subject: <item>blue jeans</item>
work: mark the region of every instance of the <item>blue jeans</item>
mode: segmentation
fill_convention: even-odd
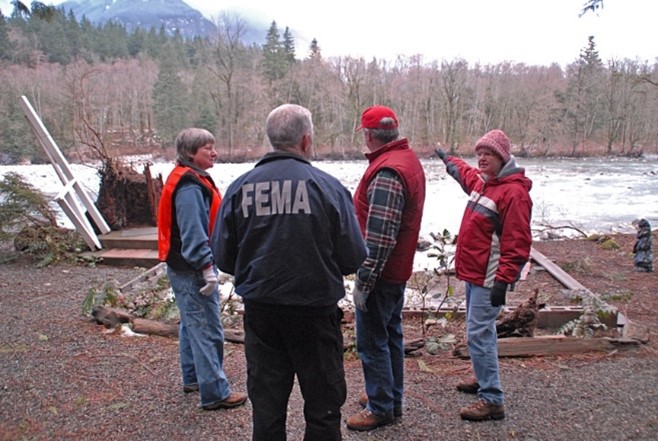
[[[366,392],[368,397],[368,408],[373,414],[381,416],[393,416],[394,407],[401,407],[403,399],[404,353],[402,321],[402,309],[404,301],[404,293],[406,284],[393,284],[384,282],[380,280],[376,284],[373,291],[369,293],[366,303],[367,312],[356,309],[357,350],[361,360],[364,374]]]
[[[177,271],[168,266],[167,273],[180,312],[179,345],[180,360],[183,385],[198,385],[200,394],[201,406],[209,405],[227,399],[231,392],[230,387],[223,369],[224,334],[220,318],[219,295],[217,289],[209,296],[202,295],[199,291],[205,284],[201,271]]]
[[[467,333],[468,348],[472,364],[479,386],[478,396],[491,404],[503,405],[504,395],[501,387],[498,360],[498,344],[496,328],[496,320],[501,310],[501,306],[495,307],[491,305],[490,289],[466,283],[465,287],[466,299]]]

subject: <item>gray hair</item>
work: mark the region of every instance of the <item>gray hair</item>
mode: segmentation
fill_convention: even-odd
[[[185,161],[190,161],[191,157],[196,154],[199,148],[204,146],[209,143],[215,144],[215,138],[208,130],[200,128],[188,128],[181,131],[177,136],[175,141],[176,151],[176,159],[178,162]]]
[[[285,151],[296,150],[301,143],[303,136],[307,134],[313,136],[313,126],[311,113],[307,108],[293,104],[284,104],[271,111],[266,120],[266,132],[271,146],[276,150],[281,150]]]
[[[392,129],[367,129],[371,134],[374,138],[385,144],[397,140],[399,137],[399,130],[397,127]],[[384,120],[389,119],[392,121],[395,121],[391,118],[384,118],[380,124],[383,124]]]

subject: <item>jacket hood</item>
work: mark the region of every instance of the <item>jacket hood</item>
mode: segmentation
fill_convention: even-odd
[[[532,181],[525,176],[525,168],[519,166],[516,161],[515,157],[511,156],[509,161],[506,162],[503,167],[495,177],[486,181],[490,185],[498,185],[502,183],[508,183],[515,182],[525,187],[529,192],[532,187]]]

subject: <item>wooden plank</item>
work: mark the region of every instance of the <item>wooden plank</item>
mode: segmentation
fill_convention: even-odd
[[[79,218],[75,209],[71,207],[66,199],[57,199],[56,201],[69,218],[76,228],[76,229],[80,234],[85,242],[91,250],[100,249],[102,248],[97,236],[89,231],[85,223],[85,218]]]
[[[102,245],[97,236],[91,224],[84,214],[84,213],[73,193],[78,179],[73,179],[69,181],[55,198],[76,228],[76,229],[83,237],[90,249],[101,249]]]
[[[615,350],[622,350],[635,349],[641,345],[640,341],[634,339],[624,338],[615,339],[609,338],[580,338],[564,336],[540,336],[536,337],[503,338],[498,340],[498,353],[499,357],[516,357],[545,356],[591,352],[609,352]],[[463,358],[469,358],[468,348],[464,345],[454,349],[454,355]]]
[[[86,190],[76,181],[74,176],[66,159],[32,106],[26,96],[21,96],[20,103],[29,124],[39,143],[44,150],[48,157],[63,185],[67,185],[71,182],[74,191],[94,221],[101,233],[107,233],[111,230],[108,225],[97,208]]]
[[[532,246],[530,255],[531,259],[544,268],[554,277],[568,289],[577,290],[587,290],[587,288],[581,284],[558,266],[541,253]]]
[[[128,282],[120,286],[119,290],[123,292],[123,291],[132,289],[136,285],[143,283],[152,279],[155,277],[158,277],[166,272],[166,263],[161,262],[156,265],[145,271],[141,274]]]

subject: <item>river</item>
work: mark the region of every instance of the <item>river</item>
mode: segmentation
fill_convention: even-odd
[[[533,201],[533,226],[536,232],[545,230],[547,225],[574,227],[587,232],[633,232],[632,219],[645,216],[652,224],[658,222],[658,156],[644,159],[518,159],[519,164],[526,168],[526,174],[533,182],[531,193]],[[446,174],[444,164],[437,159],[423,160],[427,178],[427,197],[421,235],[447,230],[453,233],[457,232],[466,200],[466,196],[456,182]],[[54,198],[63,187],[50,164],[39,165],[0,166],[0,178],[10,171],[17,172],[49,197]],[[365,160],[353,161],[315,161],[313,164],[339,178],[349,190],[354,191],[366,165]],[[224,191],[230,182],[242,173],[253,167],[253,163],[219,163],[210,172],[220,189]],[[71,164],[72,172],[94,196],[98,192],[99,180],[96,168],[92,165]],[[157,163],[152,166],[153,174],[162,173],[164,179],[174,165],[170,163]],[[63,216],[59,216],[64,227],[72,225]],[[563,232],[567,235],[576,230],[568,229]],[[52,206],[59,211],[57,204]]]

